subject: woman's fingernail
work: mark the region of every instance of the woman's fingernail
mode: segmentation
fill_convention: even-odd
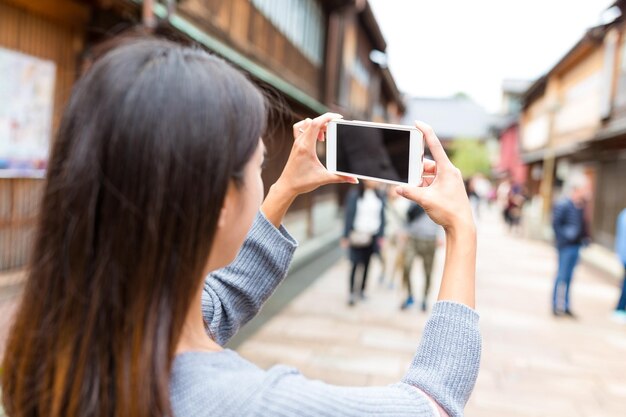
[[[405,192],[405,190],[401,187],[397,187],[396,190],[397,194],[402,195],[400,196],[404,196]]]

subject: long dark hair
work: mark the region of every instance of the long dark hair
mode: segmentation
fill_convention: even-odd
[[[213,242],[219,216],[229,182],[242,185],[244,167],[255,151],[267,121],[263,95],[245,76],[220,59],[196,49],[161,40],[134,40],[106,54],[77,82],[54,143],[28,279],[10,336],[3,363],[2,392],[5,409],[10,417],[170,416],[169,383],[171,366],[182,327],[193,298],[199,288]]]

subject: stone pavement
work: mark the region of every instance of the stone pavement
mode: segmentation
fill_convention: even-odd
[[[478,308],[483,336],[483,359],[478,383],[466,410],[467,417],[490,417],[616,417],[626,415],[626,327],[611,323],[609,316],[618,296],[615,281],[581,264],[575,274],[571,306],[579,316],[578,320],[551,317],[549,303],[556,263],[554,249],[547,244],[515,238],[505,233],[494,216],[488,216],[479,226],[478,285]],[[367,301],[351,308],[346,305],[348,263],[344,259],[333,266],[312,285],[238,348],[241,355],[266,368],[278,363],[295,366],[309,377],[340,385],[378,385],[398,382],[411,360],[427,316],[416,309],[402,312],[398,308],[402,299],[401,292],[377,285],[380,267],[376,262],[371,270]],[[422,280],[421,265],[416,264],[413,277],[417,294]],[[440,278],[444,254],[439,250],[434,275]],[[430,305],[435,301],[438,284],[436,279],[430,295]]]

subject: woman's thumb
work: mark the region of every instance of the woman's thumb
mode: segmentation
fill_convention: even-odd
[[[359,180],[357,178],[348,176],[337,175],[335,174],[332,181],[334,183],[344,183],[355,184],[359,184]]]
[[[423,195],[424,189],[420,187],[400,186],[395,189],[397,194],[415,202],[421,206]]]

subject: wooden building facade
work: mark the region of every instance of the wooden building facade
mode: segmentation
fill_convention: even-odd
[[[593,197],[588,213],[592,226],[593,240],[608,249],[613,249],[616,219],[619,212],[626,207],[626,189],[623,185],[626,173],[626,26],[624,1],[617,1],[614,6],[622,8],[622,15],[611,22],[589,29],[583,37],[547,74],[536,81],[525,94],[521,120],[522,156],[529,167],[529,189],[541,199],[543,208],[542,222],[547,227],[553,202],[573,175],[586,175],[592,185]]]
[[[388,68],[372,59],[372,52],[384,53],[386,44],[367,0],[234,0],[230,1],[210,0],[147,1],[131,0],[0,0],[0,47],[53,62],[56,67],[52,131],[56,129],[73,84],[90,58],[93,48],[120,31],[140,24],[147,14],[158,22],[158,32],[194,42],[227,60],[250,75],[252,79],[275,98],[271,124],[271,138],[266,138],[270,149],[269,167],[264,174],[266,188],[280,175],[292,145],[291,126],[295,121],[329,111],[340,112],[347,118],[397,122],[404,110],[402,99]],[[38,178],[0,178],[0,271],[24,266],[27,261],[31,245],[43,180]],[[333,212],[340,205],[341,187],[330,186],[298,199],[290,214],[303,220],[304,229],[299,238],[305,239],[324,232],[325,222],[318,219],[321,213]]]

